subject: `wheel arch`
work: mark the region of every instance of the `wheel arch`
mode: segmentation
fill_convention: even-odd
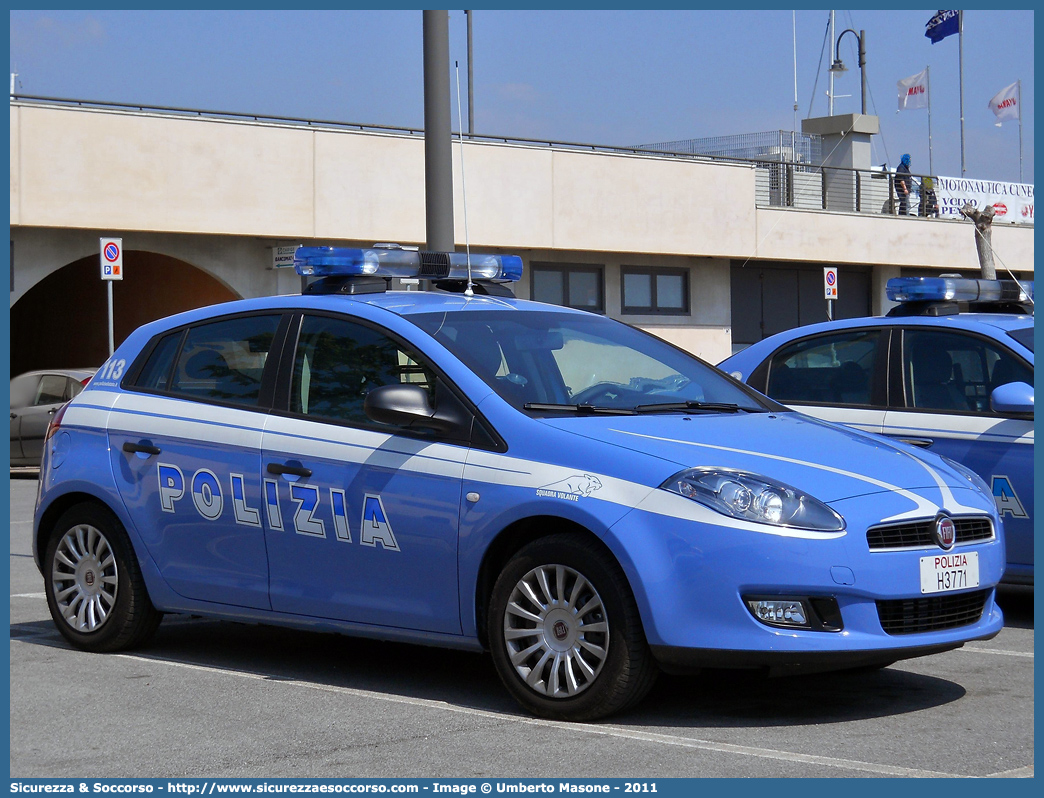
[[[37,567],[42,571],[43,556],[58,520],[65,511],[72,507],[82,503],[93,503],[103,507],[114,515],[126,527],[125,523],[116,510],[101,497],[96,494],[82,490],[73,490],[55,497],[41,512],[36,524],[33,545],[33,554]]]
[[[488,648],[486,626],[488,607],[494,585],[498,576],[508,562],[521,548],[538,539],[561,533],[574,534],[592,542],[604,552],[619,567],[633,594],[634,590],[623,564],[605,541],[589,528],[577,522],[560,516],[548,515],[534,515],[514,521],[502,530],[490,543],[483,556],[476,580],[474,608],[478,638],[484,648]]]

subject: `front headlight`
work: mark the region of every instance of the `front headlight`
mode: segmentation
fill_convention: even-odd
[[[752,473],[713,468],[694,468],[682,472],[670,478],[660,487],[698,502],[718,512],[736,518],[758,523],[820,531],[842,531],[845,527],[844,520],[824,503],[794,488]]]
[[[981,476],[962,464],[950,458],[940,455],[947,465],[967,479],[973,485],[981,490],[988,496],[993,497],[992,489]]]

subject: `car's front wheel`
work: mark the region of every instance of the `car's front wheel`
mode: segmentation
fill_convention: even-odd
[[[46,549],[44,567],[46,597],[52,617],[61,634],[77,648],[99,652],[129,648],[147,642],[162,618],[149,599],[140,568],[126,533],[119,521],[108,509],[92,503],[73,506],[59,518]]]
[[[653,685],[658,671],[647,644],[635,602],[626,579],[616,562],[598,544],[575,535],[556,535],[537,540],[522,548],[506,565],[492,590],[487,630],[492,656],[501,679],[521,705],[538,716],[563,720],[584,721],[606,716],[637,703]]]

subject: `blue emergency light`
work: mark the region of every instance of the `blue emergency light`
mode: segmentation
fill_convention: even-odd
[[[989,303],[1012,302],[1033,302],[1033,281],[1017,282],[1013,280],[990,280],[948,277],[902,277],[889,279],[886,285],[886,293],[889,300],[902,303],[909,302],[940,301]]]
[[[404,249],[397,246],[364,249],[333,247],[299,247],[294,254],[294,265],[298,274],[321,277],[358,277],[417,278],[437,280],[468,280],[468,255],[464,253],[427,252]],[[471,279],[476,281],[513,282],[521,279],[523,268],[521,257],[514,255],[472,254],[470,255]]]

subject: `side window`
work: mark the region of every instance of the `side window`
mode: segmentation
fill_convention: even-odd
[[[996,387],[1011,382],[1033,383],[1033,373],[1009,352],[986,340],[963,334],[930,330],[905,330],[903,339],[904,385],[908,407],[956,412],[989,412],[989,396]]]
[[[169,390],[189,398],[224,402],[247,406],[256,406],[259,398],[262,374],[281,315],[242,317],[205,324],[190,329],[174,370]]]
[[[163,337],[153,349],[146,362],[137,376],[134,385],[139,388],[164,391],[168,390],[171,376],[173,361],[177,351],[183,332],[180,330]]]
[[[881,334],[880,330],[857,330],[802,340],[779,351],[771,359],[768,378],[767,393],[770,397],[784,403],[799,403],[866,406],[872,405],[872,383]]]
[[[45,375],[41,377],[36,397],[34,403],[35,406],[48,405],[63,402],[68,398],[67,393],[66,377],[62,375]]]
[[[289,410],[307,416],[359,424],[374,424],[365,415],[363,403],[368,392],[377,387],[390,384],[412,383],[420,385],[428,391],[429,399],[434,402],[435,377],[432,371],[422,363],[415,353],[377,330],[342,319],[306,315],[302,322],[295,358]]]
[[[33,404],[37,391],[40,375],[29,374],[27,375],[21,375],[11,380],[10,385],[10,405],[12,409],[28,407]]]
[[[71,399],[76,397],[84,389],[84,385],[78,380],[71,378],[67,378],[67,397]]]

